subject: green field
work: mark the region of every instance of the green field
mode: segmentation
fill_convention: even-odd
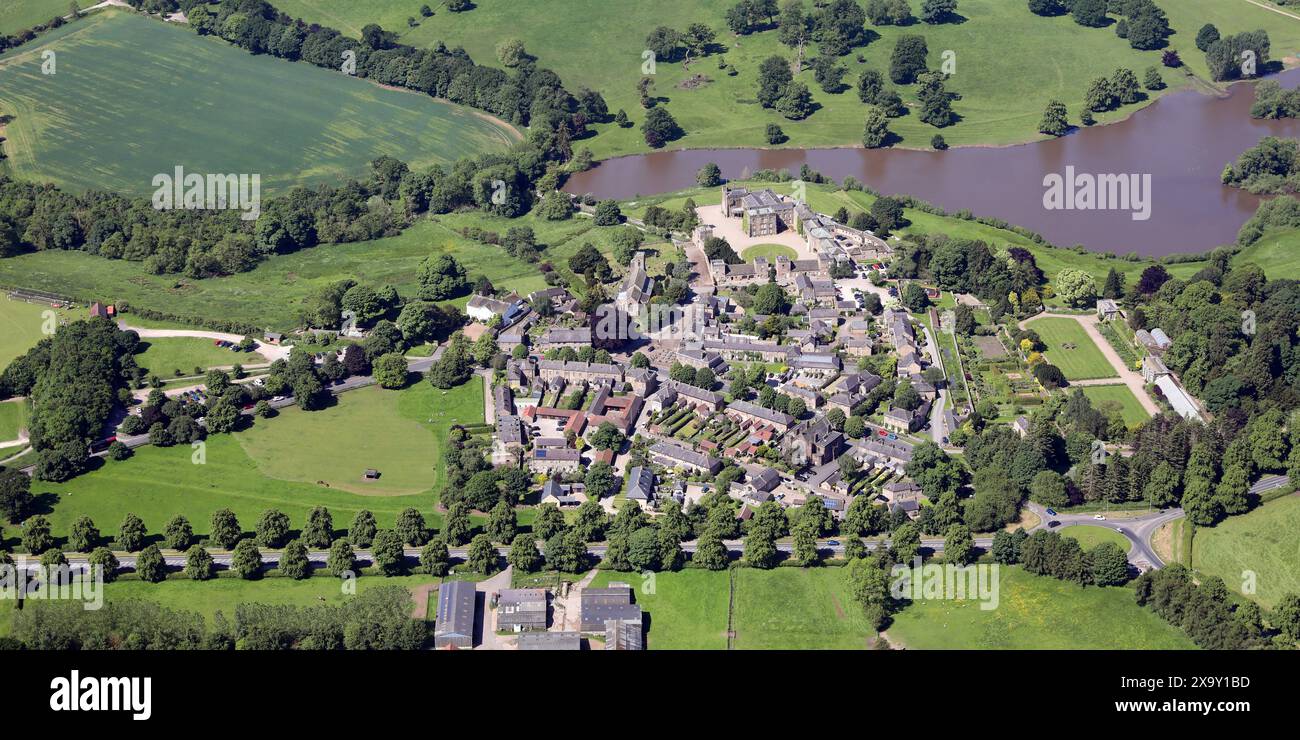
[[[767,243],[769,244],[759,244],[746,248],[740,256],[746,261],[752,261],[757,258],[762,257],[766,258],[770,261],[774,262],[776,258],[784,256],[789,259],[794,260],[797,256],[797,252],[792,248],[784,245]]]
[[[1119,65],[1133,68],[1140,77],[1146,67],[1159,64],[1160,51],[1135,51],[1110,28],[1087,29],[1067,17],[1035,17],[1020,0],[962,0],[958,9],[965,21],[940,25],[868,26],[879,38],[841,58],[849,91],[827,94],[815,82],[808,64],[797,78],[807,84],[820,108],[804,121],[791,121],[756,104],[755,91],[759,62],[775,53],[793,59],[773,29],[738,38],[728,31],[723,17],[735,0],[663,0],[653,3],[572,0],[520,3],[507,0],[479,0],[470,12],[440,12],[409,29],[406,20],[418,6],[406,0],[275,0],[276,7],[293,16],[333,26],[355,37],[364,23],[377,22],[409,44],[462,46],[480,63],[495,63],[495,46],[502,38],[519,37],[542,64],[557,71],[571,90],[583,85],[603,93],[612,112],[624,108],[636,125],[643,117],[636,90],[647,32],[661,24],[682,30],[692,23],[705,23],[717,32],[725,60],[740,72],[734,78],[718,68],[718,54],[693,62],[687,70],[681,62],[656,64],[653,93],[687,132],[673,147],[767,146],[763,128],[768,122],[782,126],[792,147],[860,145],[865,107],[852,87],[863,68],[886,71],[894,44],[899,35],[920,33],[927,37],[930,68],[940,68],[945,49],[955,52],[956,68],[948,87],[963,96],[953,107],[963,120],[941,131],[949,144],[1005,144],[1042,138],[1036,131],[1044,107],[1053,97],[1064,101],[1075,119],[1082,105],[1086,84],[1094,77],[1110,75]],[[646,150],[639,129],[602,124],[596,137],[583,143],[601,157]],[[923,124],[914,114],[890,122],[907,146],[926,147],[937,129]],[[1285,26],[1287,18],[1229,19],[1221,28],[1234,31]],[[602,29],[575,42],[574,21],[578,17],[586,27]],[[710,81],[694,90],[678,87],[683,81],[700,73]],[[1182,76],[1165,69],[1165,78],[1171,90],[1187,85]],[[1199,22],[1186,37],[1174,36],[1170,45],[1189,49]],[[1099,117],[1106,122],[1131,114],[1136,105]],[[909,105],[916,106],[915,85],[899,90]],[[806,49],[807,61],[817,55],[815,44]]]
[[[134,357],[139,366],[164,378],[174,375],[178,369],[183,375],[191,375],[196,367],[206,368],[230,366],[237,363],[247,366],[267,363],[266,357],[256,352],[234,352],[229,349],[216,346],[211,339],[188,337],[157,337],[141,339],[141,345],[144,349]]]
[[[1137,605],[1130,587],[1084,587],[1043,576],[1032,576],[1018,567],[1001,567],[999,607],[985,612],[976,601],[916,601],[897,614],[886,635],[897,646],[918,649],[1193,649],[1193,644],[1183,633],[1152,612]]]
[[[1057,531],[1060,535],[1076,539],[1086,551],[1104,542],[1111,542],[1120,547],[1122,551],[1127,552],[1131,546],[1129,542],[1125,537],[1114,530],[1104,527],[1085,525],[1072,525]]]
[[[47,327],[48,311],[53,311],[53,317],[59,325],[67,321],[84,318],[86,314],[80,309],[74,310],[54,309],[47,305],[10,299],[7,295],[0,294],[0,368],[7,366],[12,360],[21,355],[47,336],[44,331]]]
[[[416,94],[392,90],[314,66],[255,56],[212,38],[201,38],[184,27],[113,10],[72,23],[0,57],[0,106],[15,116],[6,127],[7,170],[17,175],[77,189],[94,188],[141,195],[154,192],[153,177],[180,166],[190,173],[260,173],[263,196],[296,185],[338,181],[340,177],[361,174],[373,158],[391,154],[418,168],[452,161],[465,155],[502,148],[514,141],[516,132],[475,112]],[[57,51],[57,75],[41,74],[42,51]]]
[[[1234,256],[1234,264],[1250,263],[1258,265],[1270,280],[1300,278],[1300,229],[1280,229],[1269,231],[1260,239]]]
[[[728,573],[694,569],[686,569],[676,572],[656,573],[653,593],[647,593],[643,588],[640,574],[601,570],[592,581],[592,587],[605,587],[612,581],[627,582],[635,588],[634,600],[641,605],[648,620],[646,643],[648,649],[680,650],[727,649]]]
[[[1267,503],[1255,510],[1240,516],[1229,517],[1212,528],[1198,528],[1195,533],[1192,557],[1196,571],[1202,575],[1216,575],[1222,578],[1230,590],[1239,591],[1248,571],[1255,575],[1257,591],[1252,597],[1266,608],[1273,608],[1283,596],[1289,593],[1300,593],[1300,548],[1296,534],[1300,529],[1300,496],[1289,495]]]
[[[845,581],[846,570],[839,568],[776,568],[768,571],[743,568],[736,570],[734,628],[736,649],[865,649],[877,634],[863,616],[861,608],[850,596]]]
[[[384,528],[406,507],[420,508],[430,526],[439,526],[440,518],[433,510],[442,473],[440,451],[451,423],[483,423],[483,385],[477,378],[444,394],[423,381],[399,393],[373,388],[342,393],[338,406],[314,413],[286,410],[275,418],[258,420],[252,429],[232,435],[215,435],[206,441],[206,463],[194,464],[190,447],[142,447],[127,461],[105,463],[101,468],[62,484],[37,482],[33,487],[40,507],[48,510],[55,537],[65,537],[78,516],[90,516],[107,536],[112,536],[128,511],[141,517],[151,533],[160,533],[172,516],[184,513],[200,536],[206,535],[213,511],[230,507],[248,532],[264,509],[275,507],[289,515],[295,527],[302,525],[310,509],[318,504],[330,508],[337,529],[346,529],[358,509],[370,509]],[[378,467],[384,475],[368,495],[359,492],[362,472],[368,467]]]
[[[56,16],[64,16],[68,14],[70,5],[67,0],[6,0],[0,6],[0,35],[13,33],[46,23]],[[94,4],[93,0],[82,0],[81,5],[85,7]]]
[[[18,439],[20,430],[26,425],[28,413],[28,403],[27,399],[0,402],[0,442]]]
[[[1138,426],[1150,417],[1128,386],[1120,384],[1108,385],[1082,386],[1084,394],[1096,408],[1103,409],[1110,403],[1118,404],[1122,416],[1127,426],[1131,428]]]
[[[1029,321],[1025,327],[1036,330],[1046,347],[1045,356],[1048,362],[1060,368],[1068,380],[1080,380],[1117,377],[1116,372],[1079,322],[1071,318],[1047,317]]]

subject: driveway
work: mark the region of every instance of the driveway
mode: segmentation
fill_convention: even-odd
[[[748,236],[742,229],[742,220],[738,218],[728,218],[723,215],[722,204],[696,207],[696,214],[701,224],[713,226],[713,236],[725,239],[737,253],[743,257],[744,249],[759,244],[778,244],[794,250],[798,259],[813,259],[817,257],[808,245],[806,239],[796,230],[785,230],[774,234],[755,237]]]
[[[504,570],[491,577],[476,584],[476,594],[482,594],[482,603],[483,611],[481,640],[475,649],[482,650],[492,650],[513,649],[515,644],[515,638],[508,636],[497,635],[496,630],[497,615],[495,609],[491,607],[491,598],[493,594],[510,588],[512,580],[512,566],[507,566]]]

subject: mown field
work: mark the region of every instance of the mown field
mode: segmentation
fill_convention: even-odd
[[[1061,536],[1075,538],[1086,551],[1104,542],[1110,542],[1120,547],[1122,551],[1127,552],[1130,548],[1130,544],[1124,536],[1113,530],[1105,527],[1082,525],[1073,525],[1057,530]]]
[[[797,77],[808,85],[819,108],[805,121],[789,121],[754,101],[758,64],[773,53],[793,59],[794,53],[779,43],[775,29],[737,38],[726,27],[725,14],[735,0],[663,0],[653,3],[599,0],[551,0],[523,3],[506,0],[480,0],[470,12],[452,13],[440,9],[432,18],[419,18],[418,4],[405,0],[275,0],[276,7],[295,17],[332,26],[355,37],[366,23],[377,22],[408,44],[462,46],[480,63],[495,63],[495,46],[502,38],[519,37],[542,64],[555,70],[572,89],[583,85],[602,92],[613,112],[623,108],[637,125],[643,117],[637,94],[646,35],[659,24],[682,30],[692,23],[704,23],[717,32],[725,60],[740,72],[733,78],[718,68],[718,54],[690,63],[657,63],[654,92],[687,133],[671,147],[767,146],[763,128],[770,122],[783,126],[790,147],[860,145],[865,108],[852,89],[835,95],[822,91],[807,68]],[[867,27],[874,39],[841,59],[850,86],[865,67],[885,71],[897,37],[918,32],[927,38],[930,68],[939,68],[946,50],[955,53],[956,69],[948,87],[963,96],[953,107],[963,120],[941,131],[950,145],[1007,144],[1038,139],[1037,125],[1048,100],[1062,99],[1076,122],[1088,81],[1125,66],[1140,76],[1147,66],[1160,65],[1160,51],[1135,51],[1109,27],[1096,29],[1079,27],[1070,17],[1044,18],[1033,15],[1022,0],[961,0],[958,10],[963,22],[934,25]],[[1162,3],[1176,32],[1169,42],[1199,75],[1206,76],[1205,64],[1193,41],[1198,28],[1210,19],[1226,34],[1261,28],[1269,30],[1276,56],[1300,44],[1300,22],[1238,0],[1181,0]],[[639,130],[604,124],[587,144],[600,158],[645,150]],[[927,147],[936,130],[911,115],[890,122],[904,146]],[[1167,68],[1163,72],[1170,92],[1188,85],[1185,76]],[[695,74],[709,78],[704,86],[687,90],[678,85]],[[1130,115],[1137,105],[1098,117],[1109,122]],[[908,105],[916,105],[914,85],[900,91]],[[811,43],[805,56],[816,57],[816,45]],[[419,25],[409,28],[406,20],[414,15]]]
[[[1230,517],[1212,528],[1197,528],[1191,553],[1195,569],[1204,576],[1216,575],[1222,578],[1230,590],[1239,592],[1248,573],[1254,575],[1257,592],[1250,596],[1267,608],[1273,608],[1283,596],[1289,593],[1300,593],[1300,546],[1295,533],[1300,532],[1300,496],[1289,495],[1270,502],[1245,515]]]
[[[1194,649],[1186,635],[1150,611],[1137,606],[1130,587],[1084,587],[1047,577],[1029,575],[1017,566],[1000,568],[1000,597],[997,609],[984,611],[976,601],[918,601],[904,608],[885,633],[894,643],[909,649]]]
[[[727,645],[728,573],[686,568],[680,571],[655,574],[653,594],[643,589],[640,574],[601,570],[593,580],[591,587],[603,587],[616,580],[627,583],[635,588],[634,601],[641,605],[648,621],[646,637],[646,649],[669,650],[725,650]]]
[[[44,331],[47,326],[47,311],[53,312],[55,321],[60,324],[70,320],[84,318],[86,314],[81,310],[70,310],[54,309],[47,305],[10,299],[6,294],[0,294],[0,367],[6,366],[14,359],[23,354],[46,336]],[[0,260],[0,266],[5,261]]]
[[[26,425],[29,412],[27,399],[14,399],[0,402],[0,441],[6,441],[18,438],[20,432]]]
[[[1046,347],[1045,355],[1047,361],[1060,368],[1068,380],[1080,380],[1115,377],[1117,373],[1078,321],[1070,318],[1047,317],[1029,321],[1025,327],[1036,330]]]
[[[1122,384],[1115,385],[1098,385],[1082,387],[1084,394],[1092,403],[1094,407],[1103,408],[1108,404],[1114,403],[1118,405],[1125,422],[1130,427],[1136,427],[1151,417],[1128,387]]]
[[[101,468],[62,484],[37,482],[33,487],[39,509],[48,515],[56,538],[65,538],[76,518],[89,515],[107,536],[114,536],[126,512],[140,516],[152,534],[159,534],[176,513],[189,517],[197,535],[206,536],[213,511],[232,508],[246,531],[251,531],[259,515],[268,508],[278,508],[290,516],[294,527],[301,527],[309,510],[318,504],[330,508],[337,530],[347,529],[357,510],[371,509],[382,527],[390,527],[403,508],[420,508],[429,526],[438,527],[441,518],[433,511],[443,473],[441,451],[452,423],[483,423],[483,385],[477,378],[445,393],[423,382],[397,393],[375,387],[342,393],[336,406],[317,412],[285,410],[276,418],[257,420],[253,428],[233,435],[214,435],[206,441],[204,464],[194,464],[190,446],[166,448],[142,446],[130,460],[104,463]],[[371,489],[361,486],[362,472],[372,466],[383,474]],[[17,530],[9,530],[10,546],[17,546]]]
[[[736,571],[734,626],[736,649],[865,649],[877,635],[849,594],[843,568],[778,568],[768,571],[744,568]]]
[[[143,350],[134,357],[138,365],[163,378],[176,375],[177,371],[185,375],[193,374],[196,367],[204,369],[229,366],[238,363],[247,366],[266,363],[266,357],[256,352],[236,352],[214,345],[213,340],[193,337],[157,337],[141,339]]]
[[[464,155],[505,147],[517,133],[472,111],[416,94],[387,89],[310,65],[255,56],[212,38],[200,38],[187,28],[112,9],[65,26],[0,57],[0,107],[15,116],[6,127],[7,170],[17,175],[76,189],[95,188],[140,195],[154,193],[153,176],[182,167],[189,173],[260,173],[263,196],[297,185],[327,182],[362,173],[371,160],[386,153],[418,167],[453,161]],[[57,52],[57,74],[48,77],[40,72],[43,51]]]

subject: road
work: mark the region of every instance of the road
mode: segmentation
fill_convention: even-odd
[[[1128,560],[1141,570],[1163,567],[1164,563],[1156,554],[1150,544],[1151,538],[1162,525],[1184,516],[1182,509],[1175,508],[1123,519],[1109,520],[1097,520],[1094,514],[1059,514],[1052,516],[1047,513],[1045,508],[1031,501],[1027,507],[1039,517],[1040,523],[1029,531],[1047,528],[1048,521],[1060,522],[1059,528],[1071,526],[1094,526],[1114,530],[1130,541]]]

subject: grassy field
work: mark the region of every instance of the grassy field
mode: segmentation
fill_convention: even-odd
[[[734,613],[735,647],[739,649],[864,649],[875,636],[875,631],[862,615],[861,608],[850,598],[845,581],[845,570],[841,568],[778,568],[767,571],[743,568],[737,570]]]
[[[0,6],[0,34],[10,34],[47,22],[56,16],[64,16],[68,14],[70,3],[66,0],[6,0]],[[93,4],[93,0],[81,0],[81,6],[88,7]]]
[[[371,160],[386,153],[421,168],[510,144],[517,133],[472,111],[416,94],[387,89],[314,66],[255,56],[212,38],[202,38],[183,27],[113,10],[97,14],[52,32],[0,57],[0,106],[16,117],[6,126],[7,169],[14,174],[73,188],[94,188],[144,195],[154,192],[153,177],[181,166],[194,173],[260,173],[263,195],[296,185],[337,181],[340,177],[361,174]],[[58,52],[58,68],[54,78],[41,73],[41,53],[48,49]]]
[[[18,438],[20,430],[26,425],[28,413],[28,401],[24,399],[0,402],[0,441],[6,441]]]
[[[840,59],[850,89],[830,95],[816,84],[808,64],[797,78],[807,84],[819,108],[805,121],[791,121],[756,104],[755,93],[759,62],[776,53],[792,60],[794,53],[779,43],[775,29],[737,38],[728,31],[723,17],[735,0],[664,0],[654,3],[573,0],[521,3],[504,0],[480,0],[469,13],[440,12],[409,29],[406,21],[418,6],[406,0],[275,0],[276,7],[293,16],[333,26],[355,37],[364,23],[377,22],[409,44],[462,46],[480,63],[495,63],[495,46],[502,38],[519,37],[542,64],[557,71],[569,87],[587,86],[604,94],[612,111],[624,108],[637,125],[643,116],[636,90],[647,32],[660,24],[683,30],[690,23],[705,23],[717,32],[725,60],[739,72],[734,78],[719,68],[717,54],[691,63],[689,70],[680,62],[656,64],[653,91],[687,134],[674,147],[767,146],[763,131],[768,122],[781,125],[793,147],[859,145],[865,109],[852,86],[863,69],[887,70],[892,49],[899,35],[921,33],[928,41],[930,68],[939,68],[948,49],[955,54],[956,68],[948,87],[963,97],[953,105],[961,121],[941,131],[949,144],[1005,144],[1043,138],[1035,131],[1046,103],[1056,97],[1077,117],[1088,81],[1125,65],[1138,73],[1159,62],[1160,51],[1135,51],[1110,28],[1090,29],[1075,24],[1069,17],[1043,18],[1030,13],[1024,3],[1013,0],[962,0],[959,9],[963,22],[938,25],[868,27],[875,40]],[[601,157],[646,150],[638,129],[604,124],[586,145]],[[936,130],[911,115],[890,122],[906,146],[927,147]],[[1229,17],[1220,27],[1226,31],[1281,27],[1291,21],[1281,16],[1244,21]],[[576,44],[574,21],[578,18],[601,34],[586,35]],[[1189,48],[1199,22],[1186,35],[1171,39],[1172,46]],[[1185,86],[1184,77],[1167,70],[1165,76],[1171,90]],[[683,88],[682,81],[703,74],[709,81],[694,89]],[[899,90],[909,105],[916,106],[915,85]],[[1109,121],[1131,114],[1136,105],[1100,117]],[[808,61],[817,55],[815,44],[805,51]],[[1216,0],[1195,0],[1184,5],[1206,5]]]
[[[1048,317],[1029,321],[1026,326],[1037,331],[1047,348],[1045,354],[1047,361],[1060,368],[1068,380],[1077,380],[1116,377],[1116,372],[1078,321],[1070,318]]]
[[[639,574],[601,570],[593,580],[592,587],[605,587],[612,581],[622,581],[636,587],[634,598],[648,616],[647,649],[684,650],[725,649],[727,645],[728,573],[685,568],[681,571],[659,573],[655,576],[654,593],[647,593],[641,588],[642,582]]]
[[[1300,496],[1291,495],[1272,501],[1245,515],[1231,517],[1211,528],[1198,528],[1195,533],[1193,560],[1195,568],[1200,574],[1221,576],[1230,590],[1240,590],[1246,571],[1256,574],[1257,591],[1252,597],[1266,608],[1273,608],[1283,595],[1300,592],[1300,548],[1297,544],[1296,532],[1300,530]]]
[[[1128,386],[1120,384],[1110,385],[1082,386],[1082,390],[1095,407],[1103,409],[1110,403],[1118,404],[1121,413],[1127,426],[1135,428],[1150,417]]]
[[[141,339],[143,349],[135,358],[138,365],[163,378],[174,375],[177,370],[186,375],[193,374],[194,368],[224,367],[239,363],[247,366],[266,363],[268,359],[256,352],[233,352],[229,349],[215,346],[213,340],[193,337],[160,337]]]
[[[1253,263],[1261,267],[1270,280],[1300,278],[1300,229],[1269,230],[1262,238],[1233,257],[1236,264]]]
[[[898,614],[886,633],[891,641],[911,649],[1193,649],[1191,641],[1179,630],[1136,604],[1132,590],[1125,587],[1083,587],[1051,578],[1029,575],[1017,566],[1000,568],[1000,596],[998,608],[984,612],[976,601],[916,601]]]
[[[86,315],[81,311],[54,309],[47,305],[10,299],[6,294],[0,294],[0,368],[6,366],[15,358],[23,354],[46,336],[44,330],[47,324],[47,311],[52,311],[55,321],[60,324],[70,320],[81,319]]]
[[[770,261],[774,262],[776,258],[783,256],[792,260],[797,257],[797,252],[793,249],[787,246],[778,244],[758,244],[745,249],[741,255],[744,260],[751,261],[760,257],[766,258]]]
[[[252,429],[232,435],[215,435],[206,441],[206,463],[194,464],[190,447],[141,447],[130,460],[110,463],[64,484],[38,483],[32,487],[40,508],[48,514],[55,537],[65,538],[73,522],[82,515],[90,516],[107,536],[113,535],[128,511],[141,517],[151,533],[160,533],[172,516],[184,513],[200,536],[206,535],[213,511],[230,507],[248,532],[264,509],[275,507],[289,515],[294,527],[302,526],[310,509],[318,504],[330,508],[337,529],[346,529],[358,509],[371,509],[382,527],[388,527],[407,506],[421,509],[429,526],[439,526],[435,490],[442,478],[440,449],[452,422],[482,423],[483,385],[476,379],[444,394],[424,381],[399,393],[372,388],[343,393],[337,406],[318,412],[283,411],[280,417],[258,421]],[[384,475],[369,495],[358,493],[360,475],[366,467],[378,467]]]
[[[1104,542],[1111,542],[1120,547],[1122,551],[1127,552],[1130,548],[1130,544],[1124,536],[1109,528],[1085,525],[1074,525],[1058,530],[1059,535],[1075,538],[1086,551]]]

